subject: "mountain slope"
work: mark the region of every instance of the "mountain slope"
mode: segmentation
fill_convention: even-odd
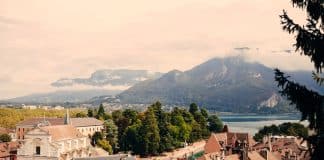
[[[211,110],[228,111],[240,112],[243,111],[254,111],[260,107],[273,107],[280,104],[281,98],[272,98],[277,96],[277,88],[274,79],[273,70],[258,63],[249,63],[245,61],[243,57],[229,57],[222,59],[218,58],[212,59],[185,72],[174,70],[164,75],[160,78],[155,80],[145,81],[137,84],[122,93],[118,96],[122,103],[151,103],[158,100],[166,104],[178,104],[187,105],[190,103],[194,102],[204,106]],[[305,72],[294,72],[294,74],[304,82],[311,83],[312,81],[304,78]],[[316,85],[312,83],[308,85],[316,89]]]
[[[13,98],[14,99],[5,100],[5,102],[18,103],[44,103],[46,104],[63,103],[67,102],[72,103],[77,103],[87,101],[94,97],[104,95],[115,95],[121,92],[122,91],[116,90],[100,90],[92,89],[94,90],[90,90],[70,91],[58,91],[47,93],[34,94],[21,97]]]

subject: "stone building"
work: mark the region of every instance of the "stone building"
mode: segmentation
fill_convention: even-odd
[[[40,125],[24,134],[24,138],[21,146],[18,150],[17,158],[20,160],[69,160],[73,158],[80,157],[86,157],[90,156],[90,145],[88,137],[81,134],[76,128],[71,125],[64,125],[46,126],[42,126]]]
[[[95,132],[103,130],[104,126],[103,127],[103,122],[94,118],[90,117],[86,118],[70,118],[68,110],[64,118],[45,118],[47,117],[39,118],[35,118],[27,119],[18,123],[16,126],[16,136],[18,140],[22,140],[25,139],[24,135],[29,131],[35,128],[39,125],[46,126],[51,126],[68,124],[73,126],[80,132],[85,136],[90,136],[94,134]]]

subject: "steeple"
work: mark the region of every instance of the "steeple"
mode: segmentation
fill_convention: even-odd
[[[71,125],[71,122],[69,114],[69,109],[66,109],[66,113],[64,119],[64,124],[67,125]]]

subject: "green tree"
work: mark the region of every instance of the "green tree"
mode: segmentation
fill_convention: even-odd
[[[118,128],[112,120],[106,120],[104,123],[105,128],[106,140],[108,140],[110,144],[112,147],[113,152],[116,153],[118,152]]]
[[[324,2],[323,0],[291,0],[293,7],[300,8],[307,13],[307,25],[300,25],[294,22],[288,15],[285,10],[280,16],[284,31],[286,31],[290,34],[296,34],[296,42],[294,45],[297,51],[298,51],[303,55],[308,56],[313,64],[316,71],[312,73],[314,78],[320,85],[324,80],[320,75],[324,66],[324,60],[323,56],[324,52]],[[312,159],[315,160],[321,159],[322,151],[324,151],[324,98],[321,94],[311,90],[304,86],[292,80],[282,72],[276,68],[275,73],[275,79],[281,89],[280,93],[288,99],[292,104],[296,105],[296,107],[302,114],[301,120],[309,120],[309,128],[315,129],[316,134],[308,138],[308,140],[312,145],[311,149],[312,155]]]
[[[273,135],[277,135],[294,136],[299,137],[307,139],[308,135],[308,129],[304,126],[301,124],[297,123],[293,123],[287,122],[289,123],[285,123],[278,125],[280,126],[273,125],[269,126],[265,126],[256,133],[254,137],[255,140],[260,142],[261,140],[262,142],[263,137],[269,135],[269,134]]]
[[[92,109],[88,109],[87,116],[90,117],[94,117],[93,110]]]
[[[132,150],[134,153],[139,154],[141,153],[141,150],[142,146],[140,145],[142,138],[142,137],[139,132],[140,128],[141,130],[142,125],[140,120],[138,120],[132,125],[127,127],[124,134],[123,135],[123,146],[124,150]]]
[[[106,115],[103,105],[104,104],[100,104],[96,117],[98,119],[104,119],[104,118]]]
[[[87,113],[86,115],[84,112],[80,112],[76,114],[77,119],[78,118],[82,118],[87,117]]]
[[[125,109],[122,113],[123,117],[127,119],[128,119],[129,123],[128,121],[128,125],[131,125],[137,121],[137,118],[138,112],[134,110],[130,109]]]
[[[198,107],[197,104],[193,103],[191,103],[189,108],[189,112],[192,114],[193,114],[198,111]]]
[[[192,143],[196,141],[201,139],[202,137],[202,133],[201,126],[195,121],[191,124],[192,130],[190,134],[189,142]]]
[[[172,143],[173,139],[168,129],[171,124],[170,121],[170,115],[162,110],[162,106],[160,102],[156,102],[150,106],[153,110],[158,123],[159,133],[161,142],[159,148],[159,153],[161,153],[164,151],[169,151],[173,149],[173,147]]]
[[[112,154],[113,153],[112,148],[112,146],[108,143],[110,142],[104,139],[99,139],[97,143],[97,145],[106,151],[110,153],[108,154]]]
[[[209,116],[208,121],[208,125],[209,131],[214,132],[218,132],[222,131],[223,127],[223,123],[222,122],[218,117],[219,116],[214,115],[210,115],[212,116]]]
[[[98,143],[98,140],[102,140],[103,138],[103,134],[100,132],[95,132],[93,136],[91,138],[92,144],[95,145]]]
[[[149,107],[147,111],[145,112],[145,116],[142,122],[142,126],[139,132],[142,137],[141,143],[140,143],[142,148],[140,153],[142,156],[153,155],[157,155],[159,150],[160,140],[159,130],[158,125],[153,109]]]
[[[5,134],[0,134],[0,142],[10,142],[12,140],[10,136],[11,135]]]
[[[209,137],[210,133],[208,129],[207,123],[207,119],[199,112],[195,112],[194,117],[195,120],[200,126],[202,134],[202,137],[205,138]]]
[[[200,110],[202,115],[207,119],[208,119],[209,115],[208,116],[208,112],[205,108],[201,108]]]

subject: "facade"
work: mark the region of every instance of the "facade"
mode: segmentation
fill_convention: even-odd
[[[96,132],[100,132],[104,129],[103,122],[94,118],[71,118],[71,125],[72,125],[81,133],[85,136],[89,136],[94,134]]]
[[[71,125],[57,125],[53,126],[37,126],[36,128],[32,129],[25,134],[24,140],[22,140],[22,146],[18,149],[18,153],[17,155],[19,160],[64,160],[69,160],[73,158],[80,157],[88,157],[90,153],[90,146],[89,139],[85,136],[80,133],[76,128]]]

